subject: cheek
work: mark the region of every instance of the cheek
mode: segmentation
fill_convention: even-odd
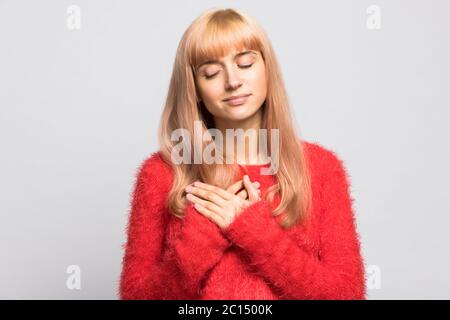
[[[221,87],[222,88],[218,82],[219,81],[211,81],[211,82],[200,84],[199,89],[200,93],[203,99],[204,100],[208,102],[214,102],[221,98],[222,91]]]
[[[264,96],[265,99],[265,97],[267,90],[267,84],[266,79],[265,68],[263,67],[258,67],[252,76],[252,89],[256,91],[253,93],[259,96]]]

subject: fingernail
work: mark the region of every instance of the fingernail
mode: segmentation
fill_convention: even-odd
[[[186,192],[192,192],[192,187],[190,186],[186,186],[185,189]]]

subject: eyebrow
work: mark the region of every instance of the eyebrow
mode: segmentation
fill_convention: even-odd
[[[203,62],[196,67],[195,70],[197,70],[202,66],[206,64],[220,64],[222,63],[218,60],[210,60]],[[235,59],[243,55],[250,54],[250,53],[255,55],[257,54],[255,51],[251,50],[245,50],[247,51],[243,51],[236,54],[233,59]]]

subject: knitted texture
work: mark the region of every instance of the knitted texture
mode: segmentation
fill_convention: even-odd
[[[280,201],[279,195],[269,204],[264,198],[244,209],[227,228],[223,230],[196,210],[191,203],[186,206],[184,219],[177,218],[167,210],[165,202],[173,180],[172,168],[164,162],[159,152],[154,153],[142,163],[137,173],[133,191],[127,229],[127,241],[123,246],[124,254],[118,295],[123,299],[273,299],[366,299],[365,273],[353,208],[353,199],[350,195],[350,180],[342,162],[335,153],[318,144],[304,141],[304,151],[311,170],[312,213],[306,222],[284,230],[279,223],[282,215],[274,217],[272,211]],[[260,170],[263,166],[241,166],[242,176],[247,173],[251,180],[260,182],[262,194],[276,181],[273,175],[261,175]]]

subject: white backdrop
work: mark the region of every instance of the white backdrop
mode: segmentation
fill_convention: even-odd
[[[373,299],[450,299],[450,258],[448,226],[450,222],[449,185],[449,88],[450,62],[448,1],[403,0],[279,1],[167,1],[155,3],[147,1],[73,0],[36,1],[0,0],[0,253],[0,299],[117,299],[123,245],[134,176],[141,161],[158,148],[156,133],[178,42],[187,26],[204,10],[214,7],[233,7],[244,10],[261,24],[271,39],[280,63],[298,125],[304,138],[333,150],[343,159],[350,175],[358,226],[369,279],[368,298]],[[76,266],[81,273],[81,288],[71,288],[66,283],[71,275],[69,266]]]

